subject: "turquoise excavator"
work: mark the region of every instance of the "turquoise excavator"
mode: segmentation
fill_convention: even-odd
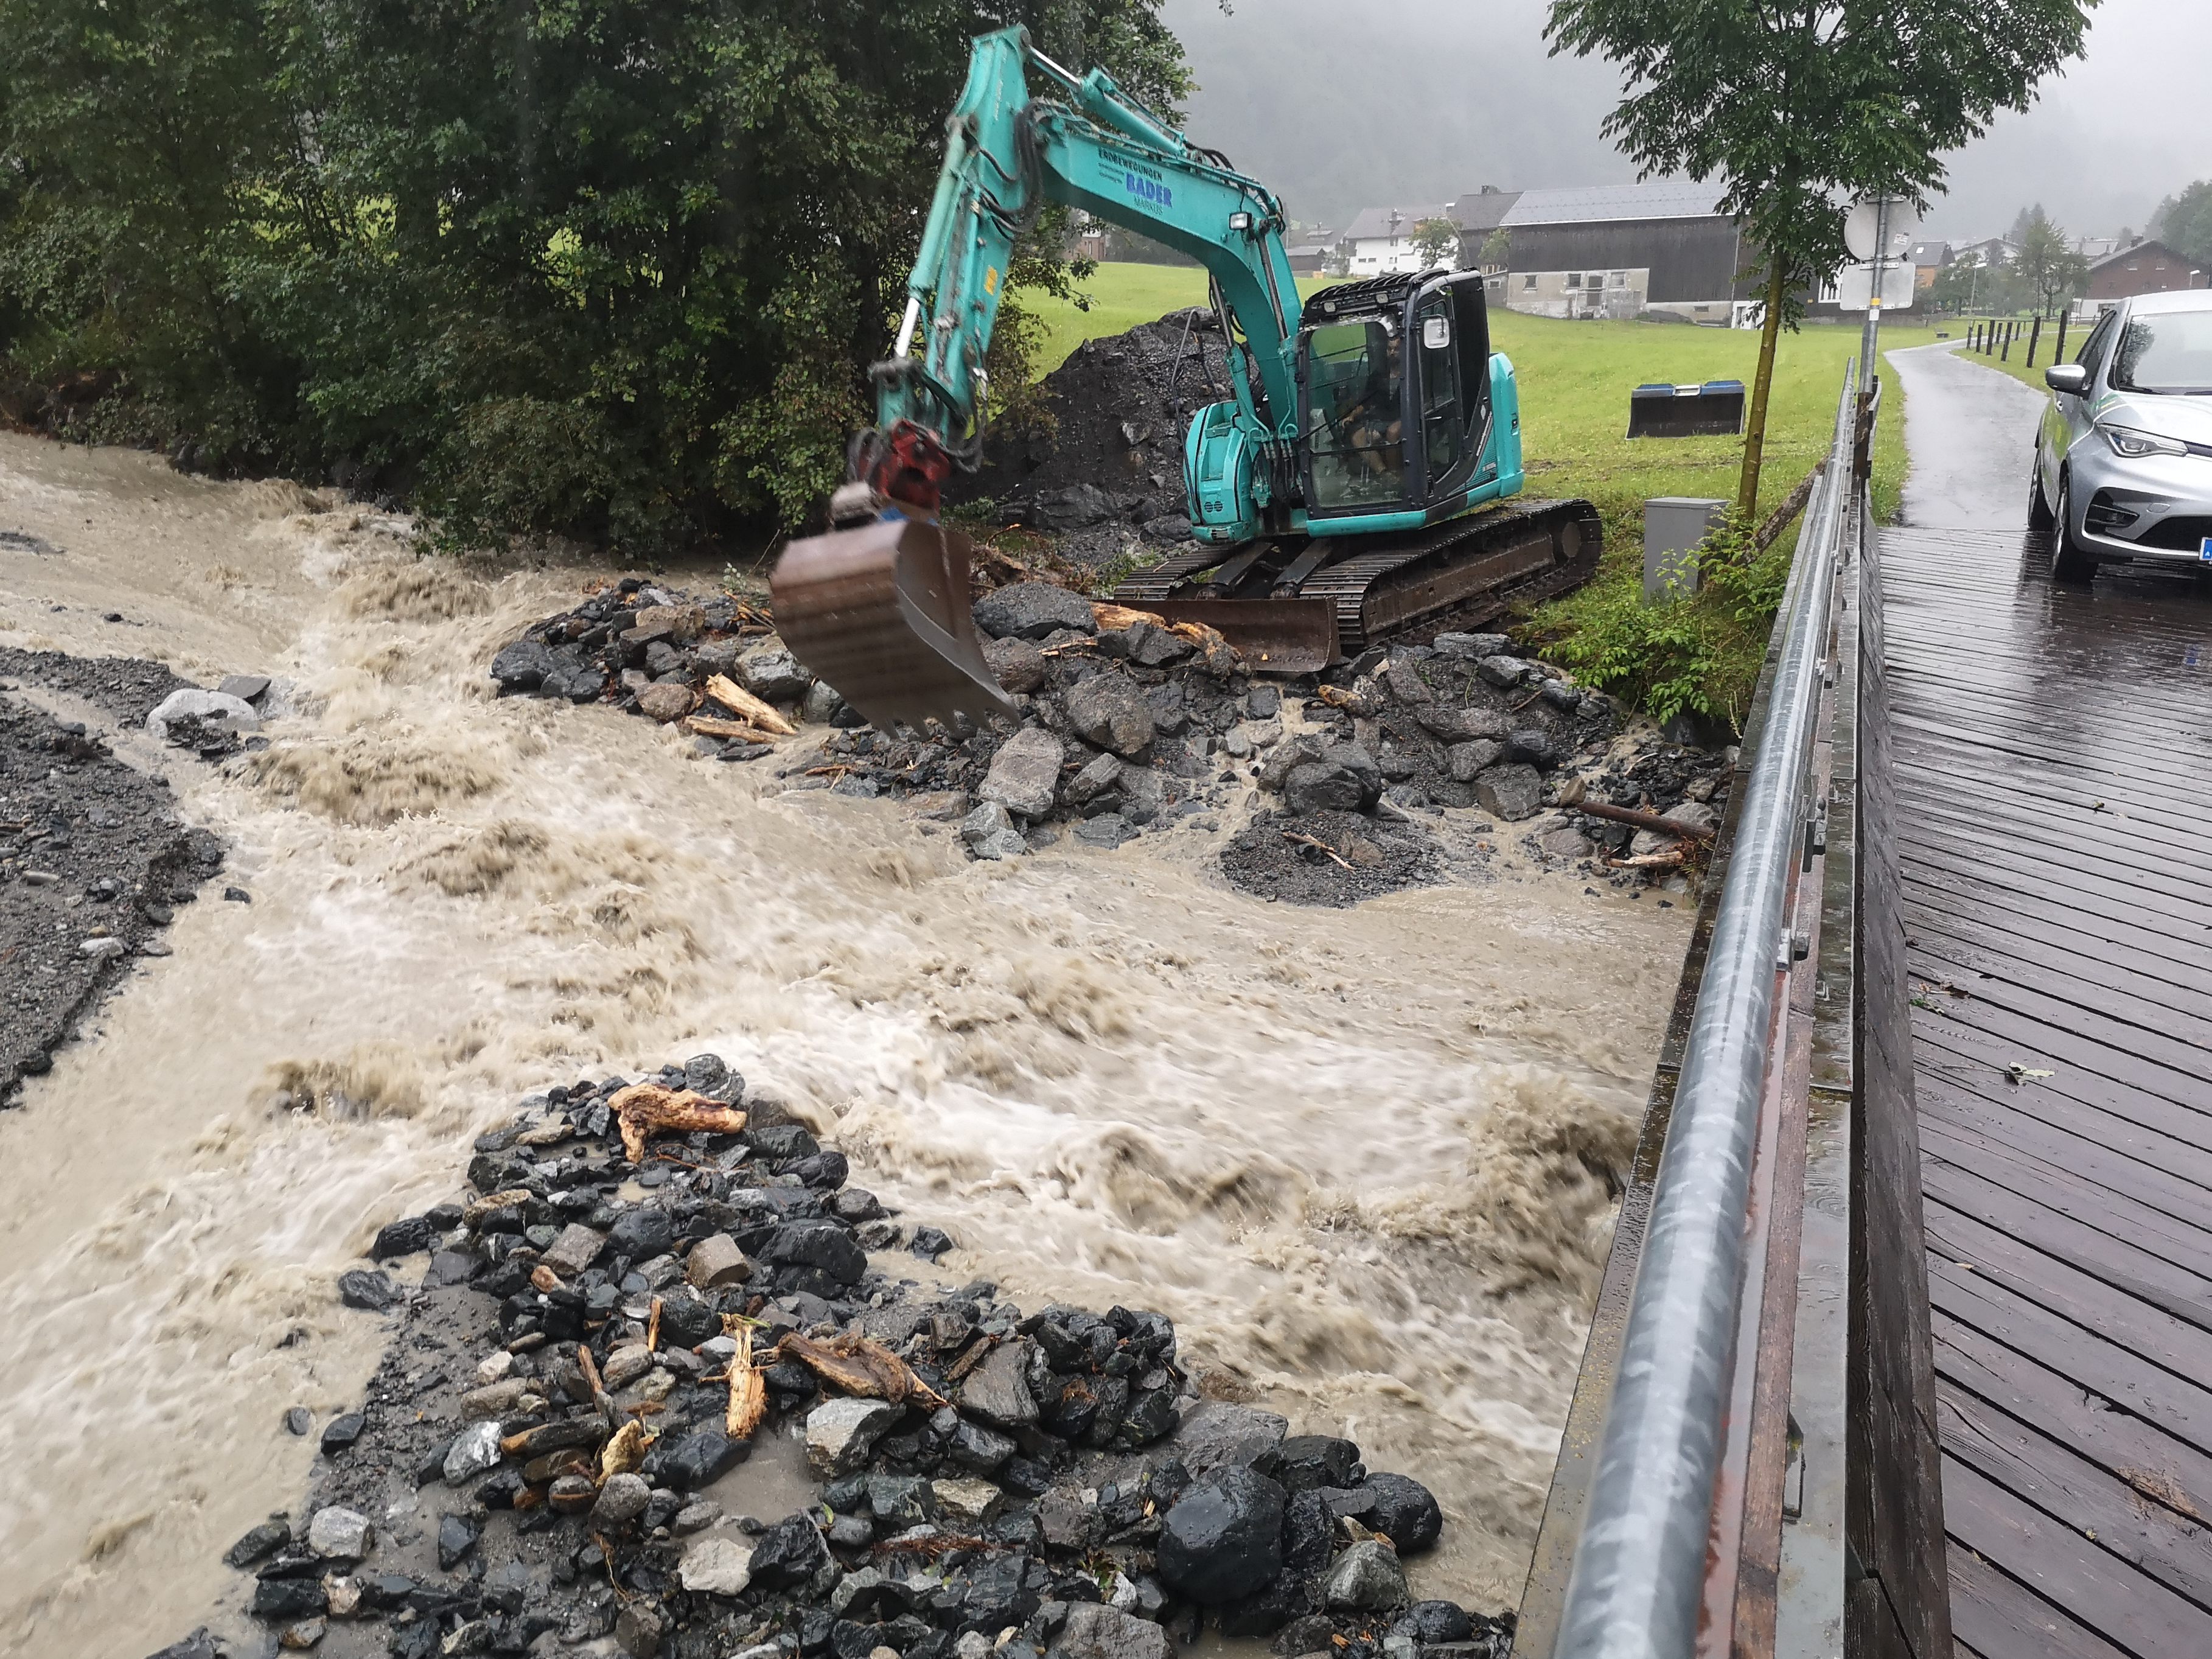
[[[829,532],[789,546],[771,580],[779,631],[802,661],[878,725],[1013,712],[982,655],[969,616],[969,543],[940,519],[941,491],[955,469],[974,470],[983,458],[990,392],[984,364],[1016,243],[1048,201],[1066,203],[1194,258],[1206,268],[1228,357],[1231,398],[1196,410],[1182,441],[1188,515],[1196,544],[1121,584],[1116,602],[1218,629],[1255,669],[1286,674],[1315,672],[1382,641],[1481,625],[1517,603],[1562,592],[1588,578],[1600,554],[1600,520],[1589,501],[1516,500],[1523,483],[1518,396],[1510,362],[1491,348],[1482,275],[1439,269],[1336,284],[1300,301],[1283,240],[1288,221],[1273,193],[1124,94],[1105,71],[1070,72],[1011,27],[976,38],[890,356],[872,367],[878,421],[854,441],[849,479],[831,498]]]

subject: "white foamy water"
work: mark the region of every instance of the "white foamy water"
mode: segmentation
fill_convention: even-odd
[[[0,1121],[0,1651],[138,1657],[242,1596],[221,1550],[305,1487],[313,1443],[283,1433],[285,1407],[351,1405],[377,1354],[381,1322],[338,1307],[331,1285],[382,1222],[453,1193],[472,1134],[530,1088],[714,1049],[846,1146],[860,1182],[960,1241],[945,1273],[995,1279],[1016,1298],[1159,1308],[1214,1389],[1248,1395],[1431,1484],[1449,1516],[1444,1547],[1417,1565],[1416,1587],[1493,1608],[1517,1598],[1613,1215],[1600,1170],[1626,1162],[1690,919],[1521,870],[1486,886],[1413,891],[1342,913],[1266,904],[1230,890],[1211,866],[1218,839],[1188,828],[1107,854],[1071,846],[1008,866],[972,866],[891,803],[781,792],[772,769],[700,762],[680,736],[607,711],[493,700],[482,670],[494,646],[580,592],[586,574],[561,565],[506,573],[416,559],[398,524],[281,485],[222,486],[178,477],[154,458],[0,436],[0,523],[63,545],[54,558],[0,549],[0,641],[166,659],[188,677],[266,672],[297,681],[302,712],[274,722],[267,756],[226,773],[127,740],[124,752],[172,777],[185,815],[224,836],[250,907],[207,897],[179,913],[173,957],[140,963],[90,1033]]]

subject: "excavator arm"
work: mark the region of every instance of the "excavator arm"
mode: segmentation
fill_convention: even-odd
[[[975,39],[967,82],[948,123],[948,141],[890,357],[873,366],[878,422],[854,442],[850,481],[832,496],[830,533],[793,544],[771,580],[780,629],[798,654],[872,720],[908,722],[1014,712],[977,647],[968,617],[968,543],[938,520],[942,487],[954,468],[978,465],[988,416],[988,353],[1017,243],[1048,202],[1068,203],[1190,255],[1207,269],[1230,339],[1233,403],[1207,409],[1189,435],[1185,471],[1192,518],[1219,539],[1244,540],[1259,532],[1261,514],[1287,493],[1298,421],[1295,356],[1299,301],[1282,239],[1286,219],[1277,198],[1126,96],[1103,70],[1079,76],[1037,52],[1018,27]],[[1031,97],[1030,71],[1050,84],[1054,96]]]
[[[891,357],[875,368],[879,419],[864,477],[879,495],[933,512],[937,489],[953,465],[974,465],[979,458],[989,394],[984,365],[1017,241],[1048,201],[1067,203],[1189,255],[1206,268],[1241,349],[1230,355],[1238,422],[1258,442],[1291,442],[1297,427],[1294,350],[1298,300],[1283,242],[1285,217],[1275,196],[1127,97],[1102,69],[1079,77],[1034,49],[1020,27],[983,35],[975,41],[968,81],[948,124],[948,142]],[[1028,85],[1035,69],[1060,95],[1033,99]]]

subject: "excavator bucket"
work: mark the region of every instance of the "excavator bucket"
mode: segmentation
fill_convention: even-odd
[[[769,581],[778,632],[799,660],[878,728],[899,723],[918,727],[931,716],[948,725],[956,711],[979,720],[994,714],[1018,715],[982,655],[970,618],[969,542],[955,529],[904,518],[883,518],[793,543],[781,557]]]

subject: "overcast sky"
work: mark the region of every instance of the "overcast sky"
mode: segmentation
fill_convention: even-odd
[[[1188,107],[1191,133],[1281,191],[1294,216],[1340,227],[1359,206],[1439,204],[1486,183],[1520,188],[1630,182],[1635,171],[1597,132],[1620,91],[1617,72],[1605,62],[1549,58],[1541,35],[1547,0],[1244,0],[1225,15],[1215,0],[1166,0],[1165,14],[1185,43],[1201,88]],[[1988,136],[1948,158],[1950,189],[1925,221],[1930,234],[1962,240],[2005,231],[2021,206],[2038,200],[2068,229],[2094,235],[2142,228],[2158,201],[2195,179],[2212,177],[2212,0],[2105,0],[2095,14],[2086,58],[2046,82],[2029,113],[1999,115]]]

